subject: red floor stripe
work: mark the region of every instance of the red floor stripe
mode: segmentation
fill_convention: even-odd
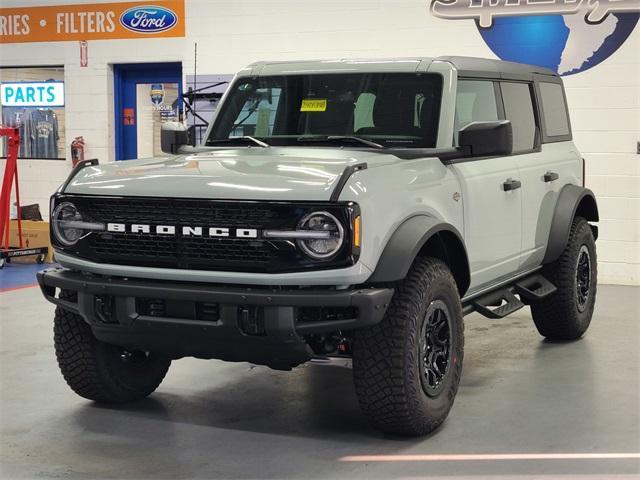
[[[18,290],[30,288],[34,287],[38,285],[39,284],[35,283],[33,284],[23,285],[15,287],[0,288],[0,293],[3,293]]]
[[[423,455],[419,454],[409,455],[362,455],[341,457],[339,460],[343,462],[410,462],[457,461],[490,461],[513,460],[570,460],[593,459],[633,459],[640,458],[640,453],[631,452],[629,453],[526,453],[504,454],[427,454]]]

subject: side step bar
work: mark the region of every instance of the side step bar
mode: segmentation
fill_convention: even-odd
[[[558,289],[549,280],[539,274],[534,274],[517,281],[509,285],[504,285],[494,290],[479,297],[475,298],[463,306],[463,310],[465,314],[475,311],[491,319],[498,319],[503,318],[530,303],[541,300],[554,293]]]
[[[556,286],[540,274],[536,274],[516,282],[514,286],[516,292],[524,302],[528,303],[540,300],[556,292],[557,290]]]

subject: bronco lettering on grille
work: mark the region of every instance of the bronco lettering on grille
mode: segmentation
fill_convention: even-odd
[[[126,233],[166,235],[171,235],[176,236],[178,231],[181,236],[204,237],[202,236],[215,237],[258,238],[258,230],[254,229],[240,228],[232,229],[225,227],[200,227],[167,225],[133,224],[129,225],[121,223],[107,223],[107,231],[115,233]]]

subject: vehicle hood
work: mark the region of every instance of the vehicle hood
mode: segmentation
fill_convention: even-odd
[[[63,193],[99,195],[204,198],[217,199],[325,201],[329,198],[346,166],[366,162],[369,169],[403,161],[394,156],[382,153],[342,149],[315,147],[299,147],[242,148],[224,148],[198,153],[118,162],[85,167],[76,174],[65,189]]]

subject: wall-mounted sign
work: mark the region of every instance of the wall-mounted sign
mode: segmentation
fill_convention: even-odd
[[[15,43],[115,39],[173,37],[183,37],[185,33],[185,11],[184,0],[158,0],[146,1],[29,7],[0,8],[0,43]]]
[[[627,40],[640,18],[640,0],[519,0],[511,1],[475,0],[429,0],[432,14],[440,18],[450,20],[474,20],[482,38],[489,47],[500,59],[542,66],[552,69],[562,75],[570,75],[584,71],[597,65],[609,57]]]
[[[79,42],[80,50],[80,67],[87,67],[88,65],[88,42],[83,40]]]
[[[19,83],[4,83],[0,85],[0,104],[5,107],[60,107],[64,106],[64,82],[21,82]]]

